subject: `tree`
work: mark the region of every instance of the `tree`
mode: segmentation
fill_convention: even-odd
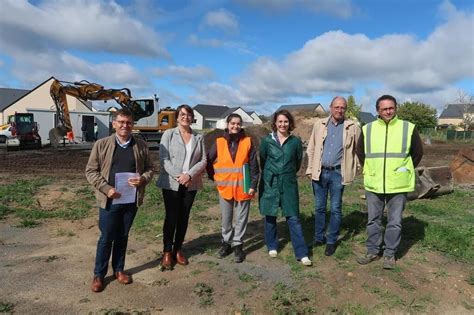
[[[398,106],[397,112],[398,118],[409,121],[413,123],[420,129],[429,128],[433,128],[437,126],[437,110],[429,105],[418,102],[405,102]]]
[[[347,108],[345,114],[348,118],[356,118],[358,121],[359,119],[359,115],[361,111],[361,106],[356,104],[355,99],[351,94],[348,98],[347,103]]]

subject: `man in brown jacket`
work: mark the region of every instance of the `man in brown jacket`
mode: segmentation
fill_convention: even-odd
[[[354,179],[357,170],[356,145],[361,135],[360,127],[352,121],[345,118],[345,112],[348,105],[344,97],[336,96],[330,104],[330,117],[316,121],[307,147],[308,161],[308,166],[306,173],[312,180],[313,192],[315,196],[315,224],[314,245],[319,246],[326,244],[325,255],[330,256],[334,254],[337,244],[342,216],[342,197],[345,185],[350,184]],[[330,217],[329,226],[326,233],[326,209],[328,193],[330,194]]]
[[[131,276],[124,272],[125,257],[128,239],[128,235],[138,208],[142,204],[146,185],[153,178],[154,170],[148,148],[145,142],[132,136],[133,119],[131,111],[124,109],[114,112],[112,124],[115,130],[115,134],[97,141],[93,147],[85,171],[88,182],[94,186],[96,198],[99,204],[99,228],[101,233],[97,246],[94,276],[91,286],[92,292],[101,292],[104,288],[104,278],[107,273],[109,260],[112,254],[112,265],[115,277],[121,284],[128,284],[132,282]],[[125,173],[137,174],[128,178],[128,185],[136,188],[136,194],[133,202],[125,203],[119,199],[123,196],[116,188],[116,177]]]

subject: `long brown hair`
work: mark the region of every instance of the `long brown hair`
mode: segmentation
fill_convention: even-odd
[[[288,110],[284,109],[277,111],[273,116],[273,118],[271,126],[273,131],[276,131],[277,129],[276,125],[277,117],[280,115],[282,115],[286,117],[289,121],[289,126],[288,131],[290,132],[295,129],[295,125],[293,116],[292,115]]]

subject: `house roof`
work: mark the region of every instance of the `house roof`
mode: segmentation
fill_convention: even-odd
[[[0,111],[2,111],[10,105],[30,92],[30,90],[19,89],[5,88],[0,88]]]
[[[308,104],[293,104],[283,105],[278,108],[277,111],[284,109],[285,109],[291,112],[292,111],[306,111],[311,110],[309,111],[314,111],[319,107],[324,110],[324,109],[320,103],[310,103]]]
[[[0,102],[0,111],[4,111],[4,110],[12,105],[18,101],[34,91],[40,87],[44,84],[52,79],[54,79],[54,77],[52,76],[35,87],[34,89],[30,90],[26,90],[25,89],[26,93],[8,103],[4,104],[2,103],[4,102]]]
[[[198,104],[192,109],[198,112],[204,117],[220,118],[225,113],[229,110],[229,107],[221,105],[212,105],[202,104]],[[238,108],[234,108],[234,110],[236,109]]]
[[[233,107],[231,108],[230,108],[219,117],[224,118],[233,113],[240,108],[242,107]]]
[[[466,105],[469,107],[468,110],[470,112],[474,112],[474,104],[452,104],[448,104],[447,106],[440,115],[439,117],[440,119],[445,118],[455,118],[462,119],[465,108]]]
[[[359,121],[362,123],[366,124],[376,120],[377,119],[372,113],[366,112],[360,112],[359,115]]]

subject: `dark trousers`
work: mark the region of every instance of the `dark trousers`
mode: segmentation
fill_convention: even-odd
[[[104,277],[107,273],[109,260],[112,253],[112,266],[114,273],[124,270],[126,252],[128,240],[128,235],[137,211],[137,207],[135,203],[127,204],[115,205],[109,204],[104,208],[99,208],[99,227],[101,234],[97,246],[94,274],[96,276]]]
[[[162,190],[166,214],[163,229],[163,233],[164,251],[176,251],[181,249],[185,236],[187,230],[190,212],[197,191],[189,191],[185,186],[180,185],[178,191],[164,189]]]

